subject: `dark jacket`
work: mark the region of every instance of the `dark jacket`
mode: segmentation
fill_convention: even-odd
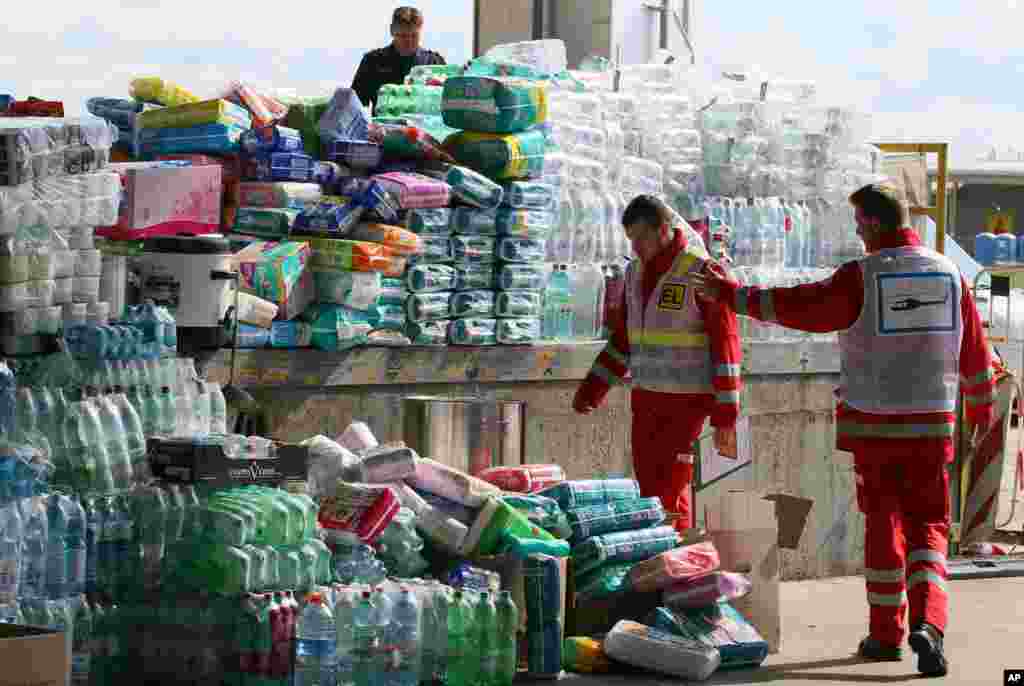
[[[443,57],[438,53],[421,48],[410,58],[403,58],[393,45],[369,52],[364,55],[353,79],[352,88],[357,94],[364,105],[376,104],[379,89],[386,84],[402,84],[413,66],[442,65],[446,63]]]

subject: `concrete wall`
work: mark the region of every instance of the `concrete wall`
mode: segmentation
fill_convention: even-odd
[[[755,459],[753,466],[739,471],[710,487],[705,496],[717,489],[751,489],[783,492],[815,500],[799,550],[782,552],[782,578],[799,579],[858,574],[862,568],[863,524],[854,499],[851,456],[834,450],[835,427],[832,415],[832,392],[838,378],[832,374],[749,376],[742,403],[750,417]],[[571,478],[590,478],[606,474],[627,474],[631,472],[629,393],[621,388],[611,393],[605,406],[588,418],[575,415],[569,406],[578,381],[483,384],[483,391],[497,399],[513,399],[526,402],[525,455],[530,462],[555,462],[561,464]],[[403,440],[403,397],[410,394],[455,396],[472,394],[479,389],[473,384],[351,386],[315,390],[279,388],[254,391],[268,411],[275,436],[287,440],[301,440],[316,434],[337,435],[354,419],[364,419],[381,441]],[[696,495],[698,520],[701,494]]]

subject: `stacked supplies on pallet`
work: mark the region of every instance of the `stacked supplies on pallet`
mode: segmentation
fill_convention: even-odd
[[[94,227],[116,219],[121,196],[120,176],[105,169],[117,131],[104,120],[90,117],[78,119],[24,117],[8,112],[9,118],[0,119],[0,284],[0,355],[19,355],[54,352],[60,329],[90,321],[106,325],[110,308],[109,303],[99,301],[102,259],[94,243]]]
[[[444,582],[458,588],[474,602],[477,594],[509,591],[525,612],[520,625],[523,636],[522,652],[531,675],[545,678],[556,677],[561,671],[561,650],[565,623],[569,526],[557,501],[538,494],[503,492],[498,486],[416,453],[400,443],[380,445],[365,424],[355,422],[336,441],[316,436],[310,471],[310,489],[320,496],[320,524],[330,532],[329,540],[353,536],[376,549],[376,556],[392,575],[417,576],[429,567]],[[556,465],[527,465],[522,468],[518,481],[523,486],[529,477],[549,485],[563,474]]]

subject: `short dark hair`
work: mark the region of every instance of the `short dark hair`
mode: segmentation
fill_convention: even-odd
[[[423,16],[420,10],[413,7],[404,6],[396,9],[393,14],[391,25],[392,31],[402,27],[421,28],[423,24]]]
[[[666,223],[671,225],[673,218],[673,212],[663,201],[652,195],[642,194],[633,198],[623,212],[622,225],[628,227],[639,222],[645,222],[649,227],[657,228]]]
[[[855,191],[849,198],[850,203],[861,210],[863,214],[870,218],[877,219],[883,229],[889,230],[902,228],[906,222],[908,214],[899,189],[889,184],[869,184]]]

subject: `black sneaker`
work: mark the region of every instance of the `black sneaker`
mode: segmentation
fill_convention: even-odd
[[[898,645],[885,644],[869,636],[863,639],[860,643],[857,654],[861,658],[874,661],[901,661],[903,656],[902,653],[902,648]]]
[[[908,642],[911,648],[918,657],[918,670],[923,676],[934,677],[946,676],[948,670],[948,666],[943,649],[943,634],[930,624],[922,623],[913,629],[908,638]]]

